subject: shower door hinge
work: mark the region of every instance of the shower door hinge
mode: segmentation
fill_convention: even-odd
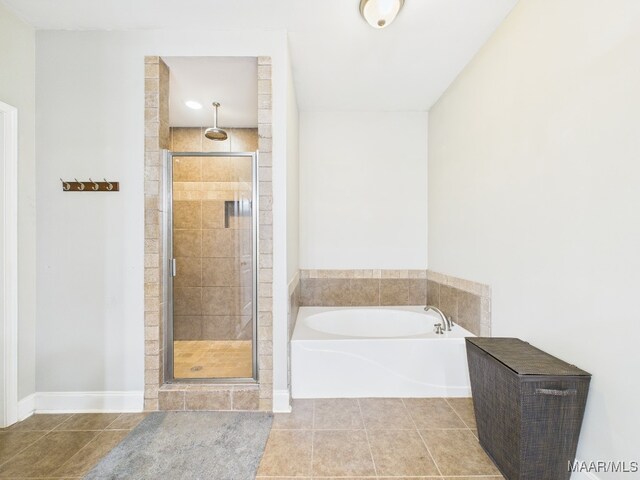
[[[174,258],[173,257],[171,265],[172,275],[174,278],[177,274],[176,259]]]

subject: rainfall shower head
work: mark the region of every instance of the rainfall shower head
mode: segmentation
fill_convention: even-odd
[[[220,107],[220,103],[214,101],[213,105],[214,109],[214,122],[213,127],[206,129],[204,134],[206,138],[216,141],[225,141],[228,137],[227,133],[223,130],[217,127],[217,115],[218,107]]]

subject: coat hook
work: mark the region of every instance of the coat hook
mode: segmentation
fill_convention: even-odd
[[[78,189],[79,191],[83,191],[85,188],[85,186],[83,182],[79,182],[76,177],[75,179],[74,177],[75,182],[79,184]]]
[[[66,191],[70,190],[71,186],[68,182],[64,181],[61,177],[60,180],[63,184],[63,189]]]
[[[89,181],[93,183],[95,185],[92,188],[93,191],[95,191],[99,190],[99,184],[91,179],[90,177],[89,180]]]
[[[104,181],[109,185],[106,187],[108,191],[110,191],[114,188],[113,187],[112,183],[106,180],[106,178],[104,178]]]

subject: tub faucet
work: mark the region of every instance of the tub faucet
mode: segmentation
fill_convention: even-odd
[[[453,326],[453,322],[438,308],[434,306],[428,305],[423,309],[426,311],[432,310],[438,314],[442,319],[443,323],[442,324],[443,329],[447,331],[451,331],[451,327]]]

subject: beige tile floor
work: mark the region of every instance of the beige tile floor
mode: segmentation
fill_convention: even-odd
[[[345,480],[383,479],[406,480],[497,480],[503,478],[479,445],[475,431],[475,423],[471,399],[324,399],[320,400],[296,400],[291,414],[275,414],[272,429],[258,472],[259,480],[287,480],[292,479],[323,480],[334,478]],[[0,429],[0,478],[23,479],[31,478],[68,479],[80,478],[114,447],[144,418],[144,414],[116,414],[35,415],[6,429]]]
[[[81,478],[105,455],[114,447],[144,418],[144,414],[113,413],[115,414],[36,414],[23,421],[4,429],[0,429],[0,478],[20,479],[31,478]]]
[[[252,378],[252,341],[174,341],[174,378]]]
[[[289,414],[276,414],[268,442],[258,472],[258,479],[265,480],[314,479],[340,478],[344,480],[381,479],[497,480],[503,478],[478,443],[471,399],[331,399],[294,401],[293,412]]]

